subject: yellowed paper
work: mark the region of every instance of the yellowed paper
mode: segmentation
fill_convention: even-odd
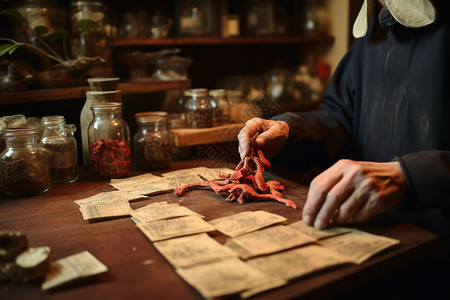
[[[184,237],[175,238],[163,241],[156,242],[153,244],[164,257],[176,268],[182,268],[191,267],[198,264],[221,260],[233,257],[237,257],[237,254],[228,248],[222,245],[205,233],[198,234]]]
[[[379,252],[399,243],[399,240],[372,234],[358,230],[354,229],[349,233],[329,238],[320,241],[320,244],[327,249],[331,250],[352,262],[356,264],[360,264]]]
[[[330,250],[329,250],[317,245],[309,245],[266,256],[259,257],[248,260],[247,262],[255,267],[277,279],[282,280],[289,280],[329,267],[346,263],[349,261]]]
[[[42,290],[47,290],[80,278],[84,278],[105,272],[109,269],[90,253],[87,251],[83,251],[83,252],[60,259],[51,263],[50,271],[48,272],[45,280],[41,286]]]
[[[148,205],[136,211],[131,211],[131,216],[139,221],[144,223],[154,221],[178,217],[186,216],[190,215],[199,217],[203,218],[205,217],[191,210],[184,206],[174,205]]]
[[[264,211],[247,211],[240,213],[220,218],[215,219],[209,222],[216,229],[226,235],[233,237],[237,236],[260,229],[274,224],[286,221],[284,217]]]
[[[118,201],[102,203],[95,204],[81,205],[79,209],[82,215],[83,219],[87,221],[91,220],[95,220],[107,218],[111,218],[125,216],[130,216],[132,209],[128,201],[122,200],[123,201]]]
[[[137,226],[151,241],[157,241],[166,239],[176,237],[205,232],[214,231],[213,227],[201,218],[197,216],[186,216],[172,219],[162,220],[144,223],[138,223]]]
[[[342,234],[347,233],[352,231],[352,229],[350,228],[339,227],[323,229],[324,230],[319,230],[312,226],[305,224],[302,220],[288,225],[291,228],[300,232],[304,234],[312,237],[319,240],[325,238],[331,237],[333,236]]]
[[[223,177],[220,175],[226,175],[231,174],[235,171],[234,170],[227,168],[215,168],[199,167],[195,167],[197,168],[193,168],[180,170],[164,173],[163,172],[162,176],[167,177],[174,177],[190,175],[195,175],[203,177],[206,180],[211,180],[220,179]]]
[[[283,225],[277,225],[242,235],[232,238],[233,242],[241,247],[252,256],[255,256],[273,253],[288,249],[302,245],[313,243],[317,240],[300,232]]]
[[[127,192],[135,194],[146,195],[165,192],[170,191],[179,186],[185,185],[186,184],[195,183],[203,181],[202,178],[194,174],[190,174],[185,176],[173,177],[166,178],[157,176],[150,174],[141,175],[124,179],[115,180],[111,180],[111,185],[120,191]]]
[[[128,192],[118,191],[111,191],[109,192],[104,192],[94,195],[90,197],[81,199],[74,201],[78,206],[84,205],[101,204],[110,202],[121,201],[130,201],[143,198],[147,198],[148,197],[142,195],[134,194]]]
[[[233,259],[225,260],[185,269],[176,269],[177,273],[186,281],[200,292],[205,297],[216,297],[238,293],[261,285],[264,283],[268,283],[272,282],[270,276],[266,274],[238,259],[234,258]]]

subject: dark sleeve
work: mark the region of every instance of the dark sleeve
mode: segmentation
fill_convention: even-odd
[[[338,67],[334,73],[326,90],[324,101],[318,111],[299,113],[286,113],[273,117],[274,120],[284,121],[289,125],[290,133],[288,141],[282,152],[272,160],[275,164],[298,171],[303,171],[313,167],[319,167],[326,168],[341,158],[354,158],[355,152],[351,136],[353,131],[352,128],[353,122],[354,84],[353,76],[354,72],[352,60],[352,47],[341,61]]]
[[[442,151],[434,150],[432,151],[425,151],[408,154],[396,158],[400,163],[406,179],[407,188],[407,192],[405,197],[401,204],[401,206],[410,210],[417,211],[429,208],[438,208],[445,216],[450,217],[450,151]]]

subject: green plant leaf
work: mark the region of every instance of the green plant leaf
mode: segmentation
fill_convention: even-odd
[[[5,10],[0,10],[0,15],[7,15],[13,17],[17,19],[24,25],[28,25],[29,23],[20,13],[15,10],[9,9],[3,9]]]
[[[86,34],[90,34],[90,33],[92,30],[93,29],[97,27],[97,26],[96,22],[89,20],[80,20],[78,24],[79,29],[81,29],[82,33]]]
[[[69,31],[65,30],[58,30],[47,34],[45,37],[51,42],[56,41],[54,40],[64,39],[69,35]]]
[[[0,57],[7,53],[9,53],[10,56],[16,49],[20,47],[20,45],[14,44],[3,44],[1,45],[0,46]]]
[[[45,26],[37,26],[34,28],[34,32],[35,31],[37,35],[42,36],[48,33],[49,31],[47,27]]]

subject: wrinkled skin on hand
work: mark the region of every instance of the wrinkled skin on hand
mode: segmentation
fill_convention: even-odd
[[[377,215],[385,213],[399,203],[404,196],[406,187],[404,175],[398,162],[386,162],[382,163],[372,162],[357,161],[342,159],[331,167],[320,174],[311,182],[306,203],[303,209],[303,221],[307,224],[320,229],[326,228],[331,220],[336,223],[344,223],[365,222]]]
[[[259,118],[251,118],[240,132],[238,136],[239,144],[239,151],[241,159],[249,155],[251,137],[258,133],[259,135],[254,142],[256,148],[261,149],[266,157],[272,157],[279,153],[286,143],[289,135],[289,126],[284,121],[267,120]]]

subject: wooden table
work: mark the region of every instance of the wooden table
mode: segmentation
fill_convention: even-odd
[[[85,223],[74,200],[111,190],[108,180],[96,180],[84,174],[76,183],[52,186],[48,192],[41,195],[24,198],[0,197],[0,229],[20,230],[28,236],[30,246],[50,246],[56,259],[87,250],[109,267],[108,272],[52,291],[42,292],[39,283],[23,284],[0,282],[0,299],[171,299],[201,299],[200,294],[175,273],[173,268],[140,231],[128,217],[92,223]],[[360,265],[348,265],[320,272],[295,280],[280,288],[268,291],[254,297],[258,299],[281,299],[301,297],[329,297],[353,288],[430,254],[438,248],[438,236],[411,225],[394,223],[386,220],[378,220],[360,228],[373,233],[399,239],[400,244],[384,251]],[[178,199],[171,193],[154,196],[147,200],[132,203],[133,208],[140,207],[154,201],[178,202],[203,215],[209,220],[248,210],[264,210],[284,216],[290,223],[301,219],[301,208],[305,200],[307,188],[287,179],[279,179],[286,187],[284,194],[286,198],[294,200],[300,207],[295,210],[287,207],[280,203],[271,201],[251,202],[241,205],[235,202],[226,202],[212,191],[204,190],[191,191]],[[173,163],[171,170],[199,166],[196,161]],[[225,236],[216,232],[211,235],[220,242],[225,242]]]

